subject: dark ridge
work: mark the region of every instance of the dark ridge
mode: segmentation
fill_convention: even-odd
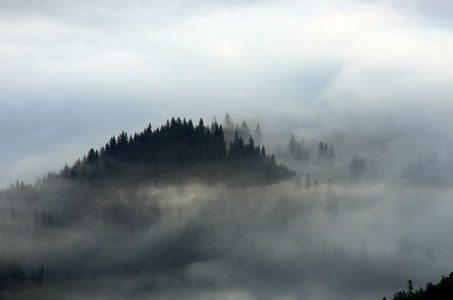
[[[123,198],[130,199],[140,199],[140,189],[160,185],[189,183],[198,180],[206,184],[222,184],[232,187],[244,187],[271,184],[296,176],[287,166],[277,164],[274,155],[267,155],[264,147],[257,146],[250,135],[247,144],[237,131],[232,141],[226,147],[222,127],[214,122],[210,128],[204,125],[203,120],[196,126],[190,121],[173,118],[164,125],[154,130],[150,125],[141,132],[130,136],[125,132],[113,137],[99,150],[90,149],[87,155],[76,161],[72,167],[66,165],[59,173],[51,172],[36,181],[35,185],[27,185],[18,181],[7,189],[0,192],[0,198],[10,202],[12,206],[11,219],[23,213],[15,211],[14,204],[22,202],[37,206],[28,216],[35,228],[51,228],[57,230],[89,216],[119,224],[150,224],[159,219],[159,209],[142,207],[139,200],[135,201],[133,205],[123,202]]]
[[[230,184],[249,185],[270,184],[296,175],[283,165],[277,165],[275,157],[267,155],[264,147],[257,146],[250,135],[247,144],[236,131],[233,141],[226,146],[223,129],[215,122],[209,127],[205,126],[201,118],[196,127],[192,121],[173,118],[164,125],[154,130],[150,125],[141,132],[130,136],[124,131],[116,137],[114,136],[99,150],[90,149],[87,155],[76,161],[72,167],[65,166],[59,174],[50,177],[66,178],[82,182],[101,183],[106,180],[120,181],[125,184],[148,183],[179,183],[194,178],[210,183],[221,181]]]

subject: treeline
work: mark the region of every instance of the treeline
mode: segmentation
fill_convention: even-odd
[[[407,290],[403,290],[396,292],[393,296],[392,300],[449,300],[453,299],[453,272],[447,277],[442,276],[442,278],[436,285],[430,282],[426,284],[425,288],[414,289],[413,284],[411,280],[408,281],[407,286]],[[383,299],[386,300],[385,296]]]
[[[257,124],[253,135],[244,119],[241,126],[237,123],[235,124],[232,119],[228,113],[226,113],[223,123],[223,127],[225,138],[226,143],[232,142],[234,139],[236,131],[239,136],[248,141],[249,136],[253,136],[254,142],[258,145],[262,145],[263,137],[259,124]],[[213,124],[217,122],[214,117]]]
[[[307,148],[303,138],[299,140],[292,134],[286,149],[278,152],[280,156],[294,163],[300,162],[305,164],[312,164],[318,167],[329,168],[334,167],[332,166],[343,168],[344,174],[349,175],[349,180],[356,181],[364,177],[371,178],[377,174],[377,164],[366,160],[363,156],[358,155],[354,153],[351,157],[349,162],[344,159],[352,154],[347,153],[342,155],[337,155],[333,145],[323,141],[320,141],[315,152],[314,144]]]
[[[60,219],[59,213],[54,214],[55,217],[52,216],[52,212],[45,211],[41,211],[41,213],[35,212],[35,216],[34,225],[36,227],[40,226],[51,227],[57,227],[55,228],[61,227],[62,223]]]
[[[41,283],[44,279],[44,266],[42,265],[35,268],[37,269],[32,269],[30,276],[25,273],[24,268],[22,264],[18,259],[13,257],[11,260],[6,260],[2,252],[0,255],[0,292],[3,290],[14,289],[19,288],[26,283],[29,282]]]
[[[310,159],[309,151],[306,148],[304,144],[304,140],[298,141],[292,133],[288,146],[286,155],[290,158],[294,159],[298,161],[309,161]],[[315,162],[319,164],[327,164],[335,162],[335,153],[334,149],[332,145],[329,146],[321,140],[318,146],[318,152],[316,157]]]
[[[264,147],[256,144],[254,138],[250,134],[246,143],[242,135],[248,132],[245,122],[240,130],[236,130],[231,140],[227,145],[222,125],[218,124],[214,119],[211,126],[205,126],[202,118],[196,127],[191,120],[172,118],[159,128],[153,129],[150,123],[142,132],[129,135],[123,131],[117,136],[112,136],[104,146],[97,150],[91,148],[83,158],[78,160],[71,166],[65,165],[59,173],[51,172],[37,178],[35,185],[41,185],[46,182],[62,179],[83,183],[101,183],[107,181],[115,180],[125,183],[155,182],[153,183],[170,182],[176,183],[192,178],[196,178],[211,182],[216,181],[223,181],[227,183],[254,184],[266,184],[276,182],[283,179],[295,176],[295,173],[282,164],[277,164],[274,155],[268,155]],[[34,187],[18,181],[0,193],[13,199],[19,193],[23,199],[25,193],[32,200],[37,198]],[[261,133],[258,125],[254,136],[261,141]]]
[[[178,184],[194,180],[200,180],[208,184],[223,183],[236,187],[270,184],[296,175],[284,165],[278,164],[274,156],[267,154],[264,146],[257,145],[251,134],[246,141],[236,130],[231,141],[226,144],[222,125],[214,121],[210,126],[206,126],[201,118],[196,127],[191,120],[173,118],[155,130],[150,125],[142,132],[129,135],[125,132],[110,138],[104,146],[97,150],[92,147],[83,158],[78,160],[71,166],[65,165],[59,173],[49,172],[36,180],[35,185],[28,185],[18,181],[9,188],[0,192],[0,199],[11,203],[9,225],[30,225],[36,228],[63,228],[88,216],[95,218],[133,226],[152,223],[159,215],[158,209],[153,207],[152,212],[144,213],[141,208],[140,195],[136,192],[143,186],[165,184]],[[134,205],[121,201],[117,192],[120,188]]]
[[[182,180],[193,177],[209,180],[223,180],[230,181],[238,178],[235,173],[241,172],[243,176],[255,175],[254,180],[248,180],[249,183],[270,183],[296,175],[284,165],[277,165],[274,156],[267,155],[264,148],[256,145],[251,135],[246,143],[236,130],[234,139],[227,148],[225,141],[223,127],[215,122],[208,128],[201,118],[197,126],[190,121],[172,118],[165,125],[153,130],[150,124],[143,132],[130,135],[123,131],[118,137],[113,136],[100,150],[89,149],[89,153],[71,167],[65,166],[57,177],[83,181],[89,180],[94,181],[107,178],[115,178],[138,181],[151,180],[158,182],[173,180]]]

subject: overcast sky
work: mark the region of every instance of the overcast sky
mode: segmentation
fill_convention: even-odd
[[[410,135],[419,134],[421,139],[437,135],[450,142],[453,87],[453,3],[447,0],[373,1],[346,0],[212,1],[203,0],[193,1],[120,1],[2,0],[0,6],[0,188],[6,187],[18,178],[32,184],[36,177],[49,170],[59,171],[66,161],[70,165],[92,147],[99,148],[112,136],[124,130],[130,133],[140,131],[150,123],[156,128],[173,116],[209,120],[214,116],[221,120],[227,111],[238,121],[242,118],[253,118],[264,123],[269,120],[286,130],[296,127],[313,127],[325,132],[358,128],[366,133],[399,129]]]

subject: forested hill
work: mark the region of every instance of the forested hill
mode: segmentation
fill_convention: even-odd
[[[236,132],[232,141],[226,145],[222,127],[215,122],[209,127],[205,126],[202,119],[196,127],[189,121],[173,118],[164,125],[153,130],[150,124],[143,132],[130,136],[123,132],[117,137],[113,137],[99,150],[91,149],[82,159],[78,159],[71,168],[67,165],[58,173],[50,172],[31,185],[18,181],[7,189],[0,191],[0,235],[3,241],[26,239],[22,234],[37,240],[41,246],[41,238],[59,232],[47,230],[63,230],[87,224],[91,229],[94,223],[113,224],[130,228],[144,228],[159,223],[166,209],[159,197],[155,197],[150,190],[165,188],[187,188],[194,185],[193,179],[200,180],[207,185],[221,183],[233,188],[277,182],[296,175],[284,166],[277,164],[273,155],[267,155],[264,146],[255,145],[253,138],[249,136],[248,143]],[[44,255],[44,258],[36,258],[35,248],[25,249],[28,254],[22,257],[22,245],[7,243],[0,248],[0,299],[18,299],[14,293],[24,291],[35,295],[49,273],[53,281],[59,281],[58,270],[63,270],[64,277],[71,276],[77,277],[78,271],[71,272],[72,258],[70,265],[63,261],[52,265],[53,260]],[[181,261],[187,263],[200,258],[182,243],[175,242],[174,249],[165,257],[157,259],[152,268],[165,269],[169,266],[161,266],[162,261],[167,262],[173,269]],[[5,251],[11,253],[18,253],[20,248],[20,259],[15,255],[4,256]],[[135,268],[133,264],[125,269]],[[5,211],[11,211],[10,216]]]
[[[249,137],[247,143],[236,131],[233,141],[226,144],[222,127],[215,122],[208,128],[201,119],[195,127],[192,121],[182,120],[173,118],[159,128],[153,129],[150,125],[141,132],[130,136],[124,131],[116,137],[114,136],[99,150],[92,149],[81,159],[77,160],[71,168],[66,164],[59,174],[49,173],[46,179],[65,178],[80,182],[103,183],[107,181],[120,181],[124,184],[144,183],[148,182],[157,183],[181,182],[194,178],[209,182],[223,181],[228,184],[253,185],[273,183],[296,175],[285,166],[277,164],[274,156],[266,154],[264,146],[255,145],[253,138]]]
[[[450,273],[447,277],[443,276],[441,280],[436,284],[429,282],[426,284],[426,288],[424,289],[420,287],[419,289],[414,289],[414,286],[411,280],[408,280],[407,287],[407,291],[403,290],[396,292],[391,299],[396,300],[448,300],[453,299],[453,273]],[[382,300],[386,300],[385,296]]]

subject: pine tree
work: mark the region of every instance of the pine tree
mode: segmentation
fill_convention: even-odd
[[[211,132],[214,132],[215,130],[216,124],[218,128],[216,117],[215,119],[215,115],[212,120],[211,127]]]
[[[413,294],[413,285],[412,280],[409,279],[408,282],[407,286],[408,290],[408,294],[411,295]]]
[[[262,135],[261,130],[259,124],[257,124],[253,137],[254,140],[257,145],[261,145],[262,143]]]
[[[246,152],[248,156],[254,156],[255,152],[255,144],[253,139],[251,135],[249,136],[249,140],[246,146]]]
[[[234,124],[231,118],[228,113],[228,111],[225,116],[224,123],[224,125],[223,123],[225,129],[232,129],[234,128]]]
[[[240,135],[244,138],[246,138],[250,136],[250,132],[248,127],[245,121],[243,121],[240,132]]]
[[[332,160],[336,159],[335,158],[335,153],[332,145],[331,144],[329,151],[329,158]]]
[[[290,140],[288,147],[289,154],[291,157],[295,157],[296,155],[296,151],[297,151],[296,147],[296,143],[295,139],[294,134],[292,134]]]
[[[266,151],[264,145],[263,145],[261,149],[261,156],[262,158],[266,158],[267,156]]]
[[[318,157],[319,159],[323,159],[325,157],[324,146],[323,142],[321,141],[318,146]]]

